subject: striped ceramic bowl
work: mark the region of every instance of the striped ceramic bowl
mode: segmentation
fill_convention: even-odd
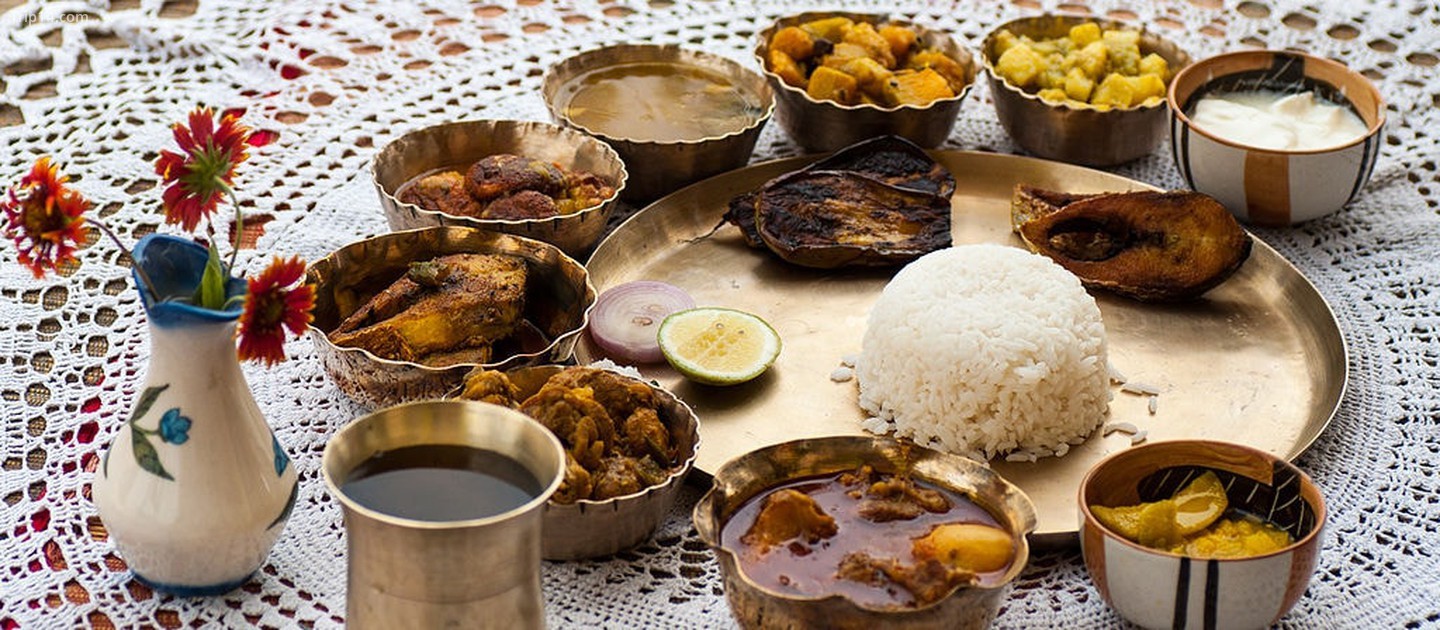
[[[1337,62],[1296,52],[1254,50],[1222,54],[1190,65],[1175,76],[1168,89],[1171,149],[1178,169],[1191,188],[1215,197],[1240,219],[1260,226],[1285,226],[1324,216],[1342,208],[1362,190],[1374,167],[1383,139],[1380,133],[1385,121],[1385,106],[1380,93],[1368,79]],[[1349,105],[1368,127],[1366,135],[1347,144],[1315,150],[1274,150],[1257,148],[1217,136],[1194,124],[1188,114],[1203,95],[1257,89],[1291,92],[1313,90],[1319,98]]]
[[[1305,592],[1318,558],[1326,515],[1323,497],[1307,475],[1282,458],[1251,448],[1223,442],[1184,440],[1148,444],[1116,453],[1091,468],[1079,489],[1080,534],[1083,556],[1091,578],[1104,600],[1125,619],[1144,628],[1201,629],[1265,628],[1279,621]],[[1095,518],[1089,505],[1120,506],[1170,497],[1196,476],[1213,470],[1225,485],[1230,506],[1262,517],[1290,533],[1295,543],[1271,554],[1231,559],[1192,558],[1139,545],[1108,529]]]

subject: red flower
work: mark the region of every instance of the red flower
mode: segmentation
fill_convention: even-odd
[[[275,134],[262,131],[256,132],[238,122],[244,109],[227,110],[221,114],[217,127],[214,109],[198,108],[189,113],[189,128],[179,122],[171,128],[182,153],[162,150],[155,166],[156,171],[169,186],[162,195],[167,224],[180,223],[185,231],[193,231],[202,218],[207,218],[230,191],[237,166],[249,158],[247,148],[263,146],[274,140]]]
[[[295,285],[304,277],[305,262],[296,256],[286,260],[277,256],[259,276],[248,280],[248,292],[243,313],[239,321],[239,355],[242,360],[259,359],[272,366],[284,359],[285,329],[298,336],[306,330],[312,318],[311,311],[315,298],[313,286],[306,284]]]
[[[46,269],[54,270],[75,258],[76,247],[86,239],[84,212],[89,208],[89,202],[76,191],[66,186],[69,177],[60,174],[48,157],[41,157],[22,179],[18,187],[8,190],[8,198],[0,201],[0,208],[4,214],[3,234],[17,244],[19,262],[30,269],[36,278],[42,278]]]

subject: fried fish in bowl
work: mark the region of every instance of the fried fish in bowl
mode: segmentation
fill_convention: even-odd
[[[607,145],[578,132],[542,122],[505,120],[474,120],[430,126],[407,133],[384,147],[372,161],[372,178],[391,230],[403,230],[442,225],[473,227],[525,236],[556,245],[570,255],[581,256],[600,238],[629,176],[618,155]]]
[[[441,396],[459,386],[467,372],[480,365],[500,369],[567,359],[597,297],[583,266],[553,245],[504,233],[460,227],[436,227],[385,234],[348,245],[309,266],[306,280],[317,288],[314,320],[310,330],[325,371],[344,393],[367,407],[385,406],[409,400]]]
[[[542,556],[553,561],[607,556],[632,547],[649,538],[674,502],[695,459],[699,444],[698,422],[691,408],[664,389],[610,370],[593,367],[543,365],[505,371],[476,369],[467,376],[458,397],[515,408],[539,421],[559,438],[566,451],[565,473],[560,486],[545,506]]]

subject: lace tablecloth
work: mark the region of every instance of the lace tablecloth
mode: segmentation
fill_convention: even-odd
[[[630,41],[677,43],[719,52],[747,63],[754,33],[779,15],[811,8],[808,2],[581,0],[388,1],[326,0],[295,2],[134,0],[0,1],[0,182],[13,183],[38,155],[53,154],[127,240],[160,227],[159,189],[150,164],[168,140],[168,126],[196,104],[249,107],[248,123],[281,133],[279,144],[259,150],[241,175],[242,198],[273,220],[240,265],[257,269],[273,251],[316,259],[344,244],[387,230],[365,170],[373,152],[396,135],[424,125],[464,118],[547,119],[538,90],[543,70],[566,56],[597,45]],[[1383,154],[1364,194],[1342,213],[1294,229],[1257,232],[1310,277],[1334,308],[1350,348],[1351,385],[1334,423],[1300,463],[1321,485],[1332,510],[1323,555],[1309,590],[1283,627],[1440,627],[1440,566],[1435,545],[1440,521],[1440,249],[1440,71],[1440,8],[1428,0],[1277,0],[921,2],[843,2],[814,7],[889,10],[950,31],[972,48],[1000,21],[1044,11],[1087,12],[1150,24],[1198,58],[1245,47],[1295,48],[1337,58],[1374,79],[1389,102]],[[138,626],[336,626],[344,620],[345,555],[340,511],[317,476],[326,437],[363,411],[326,380],[308,338],[288,344],[292,359],[272,369],[246,365],[251,386],[302,476],[294,517],[261,572],[238,591],[205,600],[158,595],[133,580],[100,527],[88,490],[98,455],[132,404],[148,351],[140,307],[115,250],[104,243],[85,249],[71,275],[36,280],[17,264],[13,247],[0,248],[0,404],[3,413],[0,536],[0,627]],[[650,544],[606,560],[546,564],[547,622],[556,627],[731,627],[714,558],[691,531],[687,514],[699,491],[691,489]],[[995,624],[1002,627],[1121,625],[1087,580],[1077,550],[1034,556]],[[987,90],[975,88],[946,147],[1016,152],[995,119]],[[1163,187],[1182,187],[1168,154],[1159,151],[1116,171]],[[793,155],[798,149],[771,124],[753,159]]]

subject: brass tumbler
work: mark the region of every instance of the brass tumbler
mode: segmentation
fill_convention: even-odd
[[[321,468],[328,488],[343,506],[348,542],[347,622],[351,628],[540,628],[545,625],[541,587],[541,507],[558,486],[563,474],[564,452],[558,440],[542,425],[517,411],[490,404],[465,401],[421,401],[382,409],[360,418],[340,430],[326,445]],[[458,521],[425,521],[394,516],[360,505],[340,489],[358,465],[380,452],[421,445],[460,445],[491,451],[515,460],[532,474],[542,489],[537,497],[510,511],[484,518]]]

